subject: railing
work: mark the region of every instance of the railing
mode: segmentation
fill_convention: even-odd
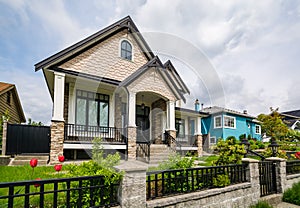
[[[191,192],[217,187],[221,187],[220,181],[227,179],[227,185],[242,183],[247,181],[246,175],[247,169],[247,164],[243,164],[239,165],[218,166],[212,167],[205,167],[176,170],[169,170],[161,171],[147,172],[146,186],[147,196],[147,200],[168,196],[186,193]]]
[[[93,139],[97,137],[101,137],[103,142],[116,143],[122,143],[126,144],[127,142],[126,136],[126,132],[124,128],[109,127],[93,126],[79,125],[69,124],[65,124],[65,133],[64,140],[67,141],[90,141],[90,143]]]
[[[13,207],[56,207],[59,205],[65,205],[65,207],[98,207],[118,205],[117,194],[119,184],[104,184],[104,176],[83,176],[85,177],[67,178],[43,180],[26,181],[18,182],[0,183],[0,204],[4,207],[12,208]]]
[[[296,160],[292,161],[287,161],[286,164],[286,174],[289,175],[296,174],[300,174],[300,160]]]
[[[276,163],[274,162],[266,161],[263,161],[259,162],[259,171],[260,189],[260,194],[261,196],[265,196],[277,193],[276,176]]]
[[[138,134],[137,132],[137,135],[139,135],[136,141],[137,148],[136,149],[136,154],[138,158],[144,160],[144,162],[150,162],[150,149],[151,141],[149,141],[145,136],[144,138],[143,134]]]
[[[183,154],[182,147],[182,145],[178,142],[177,142],[175,138],[170,135],[166,130],[164,134],[165,139],[164,142],[175,152],[180,152],[178,153]]]
[[[176,137],[176,141],[182,145],[183,146],[196,146],[196,142],[195,137],[194,135],[186,135],[182,136],[179,135]]]

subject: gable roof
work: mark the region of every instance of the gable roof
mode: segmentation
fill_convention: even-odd
[[[7,83],[1,82],[0,83],[0,95],[1,95],[11,90],[13,91],[16,97],[17,109],[18,107],[20,118],[21,118],[21,122],[26,122],[26,120],[23,110],[18,94],[16,88],[14,84]]]
[[[300,110],[294,110],[292,111],[282,112],[281,115],[283,115],[283,116],[292,118],[296,119],[300,119]]]
[[[35,64],[35,72],[43,68],[47,68],[52,66],[56,67],[69,60],[81,53],[87,50],[120,31],[126,29],[131,33],[136,41],[143,50],[142,50],[149,61],[155,56],[132,20],[130,16],[124,18],[101,30],[69,47]]]
[[[205,108],[202,110],[200,111],[205,112],[206,112],[210,114],[214,114],[222,112],[228,113],[244,117],[246,117],[254,119],[257,117],[244,113],[240,112],[234,110],[228,109],[222,107],[216,106],[212,106],[214,107],[209,107]]]
[[[184,93],[185,95],[186,91],[182,90],[181,91],[175,83],[173,79],[168,73],[165,67],[162,63],[158,56],[155,56],[154,58],[149,61],[148,62],[133,73],[122,81],[119,85],[121,87],[125,87],[129,85],[135,80],[151,68],[154,67],[158,69],[159,70],[157,70],[165,82],[176,96],[177,98],[181,99],[185,102],[186,100],[184,96]]]

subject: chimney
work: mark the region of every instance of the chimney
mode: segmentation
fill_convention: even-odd
[[[247,110],[244,110],[243,113],[246,114],[247,114]]]
[[[199,112],[200,110],[200,104],[198,99],[196,99],[195,104],[195,111]]]

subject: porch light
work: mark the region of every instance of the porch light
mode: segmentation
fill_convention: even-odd
[[[241,142],[241,144],[243,144],[246,151],[246,152],[245,156],[247,154],[250,148],[250,144],[247,138],[245,137],[244,137]]]
[[[267,147],[270,147],[272,151],[272,156],[275,157],[276,157],[278,150],[279,145],[278,144],[276,141],[276,139],[272,138],[271,144]]]

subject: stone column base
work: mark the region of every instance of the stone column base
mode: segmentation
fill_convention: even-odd
[[[166,132],[176,140],[176,130],[166,130]],[[167,143],[172,149],[176,149],[176,143],[174,141],[170,140],[165,142],[167,142]]]
[[[128,160],[135,160],[136,158],[136,146],[137,128],[135,127],[130,127],[126,128],[128,129],[127,140],[128,138]]]
[[[59,155],[63,155],[63,150],[64,132],[64,121],[52,121],[50,129],[51,133],[51,137],[50,152],[50,164],[54,164],[59,163],[58,158]]]
[[[195,137],[197,148],[197,156],[200,157],[203,155],[203,146],[202,141],[203,143],[203,139],[202,135],[195,135]]]

